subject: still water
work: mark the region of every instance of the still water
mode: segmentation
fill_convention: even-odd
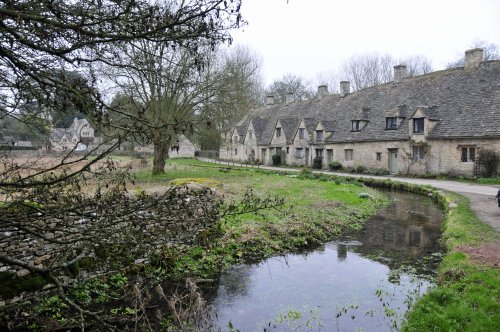
[[[441,255],[441,248],[439,243],[442,213],[428,198],[408,193],[387,192],[393,202],[369,220],[361,231],[345,235],[339,240],[328,243],[312,252],[271,258],[259,264],[234,266],[222,274],[218,288],[211,302],[217,317],[217,323],[222,331],[230,331],[229,324],[242,332],[253,331],[384,331],[396,330],[400,326],[408,307],[416,297],[424,293],[433,285],[432,280]]]

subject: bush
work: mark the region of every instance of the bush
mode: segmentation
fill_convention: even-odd
[[[317,169],[321,169],[322,167],[323,158],[321,157],[316,157],[313,159],[313,163],[312,168]]]
[[[277,154],[272,156],[272,160],[273,166],[276,166],[281,165],[281,155]]]
[[[355,173],[362,174],[366,172],[367,170],[367,168],[365,166],[359,165],[355,167],[354,170]]]
[[[323,174],[318,178],[319,180],[320,181],[321,181],[325,182],[329,180],[329,177]]]
[[[377,168],[375,169],[369,170],[370,175],[371,174],[380,176],[385,175],[389,175],[390,173],[387,169],[381,168]]]
[[[328,164],[330,170],[332,171],[336,171],[342,169],[342,165],[341,163],[337,161],[333,161]]]
[[[302,168],[300,172],[301,175],[308,175],[312,174],[312,171],[308,168]]]
[[[497,175],[498,167],[500,163],[500,157],[495,151],[487,149],[482,149],[479,153],[477,160],[476,159],[477,175],[484,177],[494,177]]]

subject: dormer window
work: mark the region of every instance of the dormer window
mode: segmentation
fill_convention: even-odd
[[[276,128],[276,137],[281,137],[281,128]]]
[[[353,120],[352,123],[352,131],[361,131],[362,127],[362,121],[360,120]]]
[[[249,139],[252,139],[253,137],[253,131],[250,130],[248,133],[249,137]]]
[[[234,136],[233,139],[233,143],[238,143],[238,136]]]
[[[416,118],[418,119],[413,119],[413,132],[416,133],[423,134],[424,132],[424,118]]]
[[[300,128],[298,129],[299,139],[305,139],[305,128]]]
[[[322,142],[323,140],[323,131],[321,130],[317,130],[316,132],[316,136],[317,142]]]
[[[396,130],[397,128],[397,117],[387,117],[386,120],[386,129],[389,130]]]

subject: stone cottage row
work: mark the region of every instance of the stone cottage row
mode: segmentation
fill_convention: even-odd
[[[338,161],[345,167],[363,166],[369,168],[385,169],[391,173],[451,173],[473,175],[477,169],[476,160],[481,150],[486,148],[500,153],[500,61],[483,61],[483,49],[474,49],[466,52],[464,67],[449,69],[414,77],[407,77],[405,65],[395,66],[394,81],[350,93],[349,82],[340,82],[340,94],[328,94],[327,86],[319,86],[316,99],[298,102],[293,100],[293,95],[288,95],[285,104],[275,105],[272,96],[268,97],[267,106],[249,111],[235,127],[223,134],[224,143],[220,151],[221,158],[238,161],[258,161],[264,164],[271,164],[273,155],[280,154],[285,164],[310,166],[315,157],[320,157],[324,168],[332,161]]]

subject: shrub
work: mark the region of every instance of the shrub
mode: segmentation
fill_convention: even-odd
[[[369,171],[369,173],[373,174],[374,175],[380,175],[378,176],[385,175],[389,175],[390,173],[387,169],[381,168],[377,168]]]
[[[312,174],[312,171],[308,168],[302,168],[300,172],[301,175],[308,175]]]
[[[323,174],[319,177],[320,182],[321,181],[324,181],[325,182],[329,180],[329,177]]]
[[[336,171],[342,169],[342,165],[341,163],[337,161],[333,161],[328,164],[330,170],[332,171]]]
[[[277,154],[272,156],[272,162],[274,166],[281,165],[281,155]]]
[[[313,163],[312,168],[317,169],[321,169],[322,167],[323,158],[321,157],[316,157],[313,159]]]
[[[478,157],[476,161],[476,166],[478,169],[476,170],[477,174],[483,177],[494,177],[497,175],[498,167],[500,163],[500,157],[495,151],[488,149],[481,149],[479,153]]]
[[[355,173],[363,174],[364,173],[368,170],[367,169],[365,166],[359,165],[355,167],[354,170]]]

